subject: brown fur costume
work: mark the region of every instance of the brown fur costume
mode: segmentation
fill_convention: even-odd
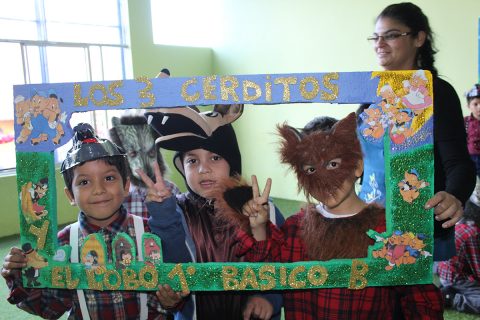
[[[312,260],[327,261],[327,260],[344,258],[348,259],[366,257],[368,252],[368,246],[372,245],[375,241],[366,234],[367,230],[378,227],[385,215],[385,210],[375,205],[370,205],[354,216],[342,218],[326,218],[316,211],[315,207],[309,206],[302,221],[302,233],[307,253]]]
[[[242,206],[246,203],[253,197],[252,187],[239,177],[235,176],[221,181],[212,193],[212,199],[215,199],[214,203],[215,213],[215,222],[214,222],[216,229],[227,229],[232,227],[239,228],[250,234],[249,218],[242,214]]]
[[[336,192],[341,189],[345,181],[355,179],[355,171],[362,158],[362,151],[356,133],[356,119],[354,113],[350,113],[347,117],[337,122],[330,129],[305,131],[300,132],[285,124],[278,126],[278,131],[282,139],[280,153],[282,162],[290,165],[297,175],[299,191],[303,190],[309,202],[314,198],[319,201],[324,201],[335,196]],[[307,252],[311,259],[324,261],[336,258],[353,258],[366,257],[368,248],[373,242],[366,233],[369,229],[373,229],[379,225],[384,217],[384,209],[372,205],[353,216],[340,218],[327,218],[317,212],[313,205],[308,205],[304,216],[301,222],[302,236]],[[341,159],[341,162],[331,162],[335,159]]]

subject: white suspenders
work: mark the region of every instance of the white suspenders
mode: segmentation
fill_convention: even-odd
[[[270,221],[275,225],[276,225],[276,221],[275,208],[274,204],[270,201],[269,202],[269,209]]]
[[[70,246],[72,247],[71,258],[72,263],[79,263],[79,248],[78,243],[79,225],[78,221],[70,225]],[[136,241],[138,256],[138,261],[143,261],[142,246],[142,237],[144,230],[143,220],[140,216],[131,215],[133,219],[135,232]],[[89,315],[85,297],[83,290],[77,290],[78,297],[81,311],[83,319],[90,320],[90,316]],[[140,293],[140,315],[139,319],[143,320],[148,318],[148,314],[147,301],[147,297],[146,293]]]

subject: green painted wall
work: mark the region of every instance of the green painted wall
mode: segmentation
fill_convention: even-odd
[[[224,5],[227,24],[224,29],[228,36],[222,46],[214,48],[214,74],[249,74],[379,70],[372,47],[366,39],[373,31],[375,18],[384,7],[396,1],[388,0],[365,1],[345,0],[306,0],[290,1],[268,0],[259,1],[251,0],[225,0]],[[280,165],[277,153],[278,144],[275,134],[275,124],[286,121],[296,127],[301,127],[313,117],[327,114],[341,118],[357,106],[321,105],[248,106],[235,125],[243,157],[243,173],[246,178],[255,172],[263,182],[268,177],[273,178],[272,196],[290,199],[303,199],[296,193],[296,180],[286,166]],[[441,75],[455,87],[467,113],[463,93],[478,81],[477,67],[478,55],[478,21],[480,13],[480,0],[449,1],[421,0],[413,2],[421,7],[429,19],[436,36],[436,44],[439,50],[436,63]]]
[[[151,25],[150,0],[129,0],[128,3],[130,34],[132,62],[133,66],[133,72],[135,77],[142,76],[153,77],[163,68],[168,68],[171,72],[171,76],[182,76],[205,75],[211,74],[213,70],[212,63],[212,57],[213,51],[209,48],[197,48],[157,45],[153,44],[153,35]]]

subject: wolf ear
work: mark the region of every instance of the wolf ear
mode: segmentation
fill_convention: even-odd
[[[296,129],[284,123],[283,125],[277,125],[277,129],[279,134],[286,142],[291,143],[297,143],[301,141],[303,137],[303,135]]]
[[[356,116],[354,112],[351,112],[350,114],[341,120],[336,123],[332,128],[332,134],[336,136],[346,137],[351,136],[356,138]]]
[[[232,123],[236,120],[242,115],[244,106],[243,104],[237,104],[223,105],[217,104],[216,106],[215,104],[213,111],[218,113],[222,115],[222,122],[224,122],[224,124]]]

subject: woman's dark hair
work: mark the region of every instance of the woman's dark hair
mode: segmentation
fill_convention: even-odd
[[[427,17],[418,6],[409,2],[394,4],[388,6],[378,15],[377,20],[381,18],[389,18],[399,22],[410,28],[413,35],[417,35],[421,31],[426,32],[426,38],[423,46],[419,48],[417,52],[416,63],[419,69],[429,70],[435,78],[438,74],[438,70],[434,66],[435,59],[434,56],[437,52],[437,51],[434,45],[433,32],[430,27],[429,22]]]

